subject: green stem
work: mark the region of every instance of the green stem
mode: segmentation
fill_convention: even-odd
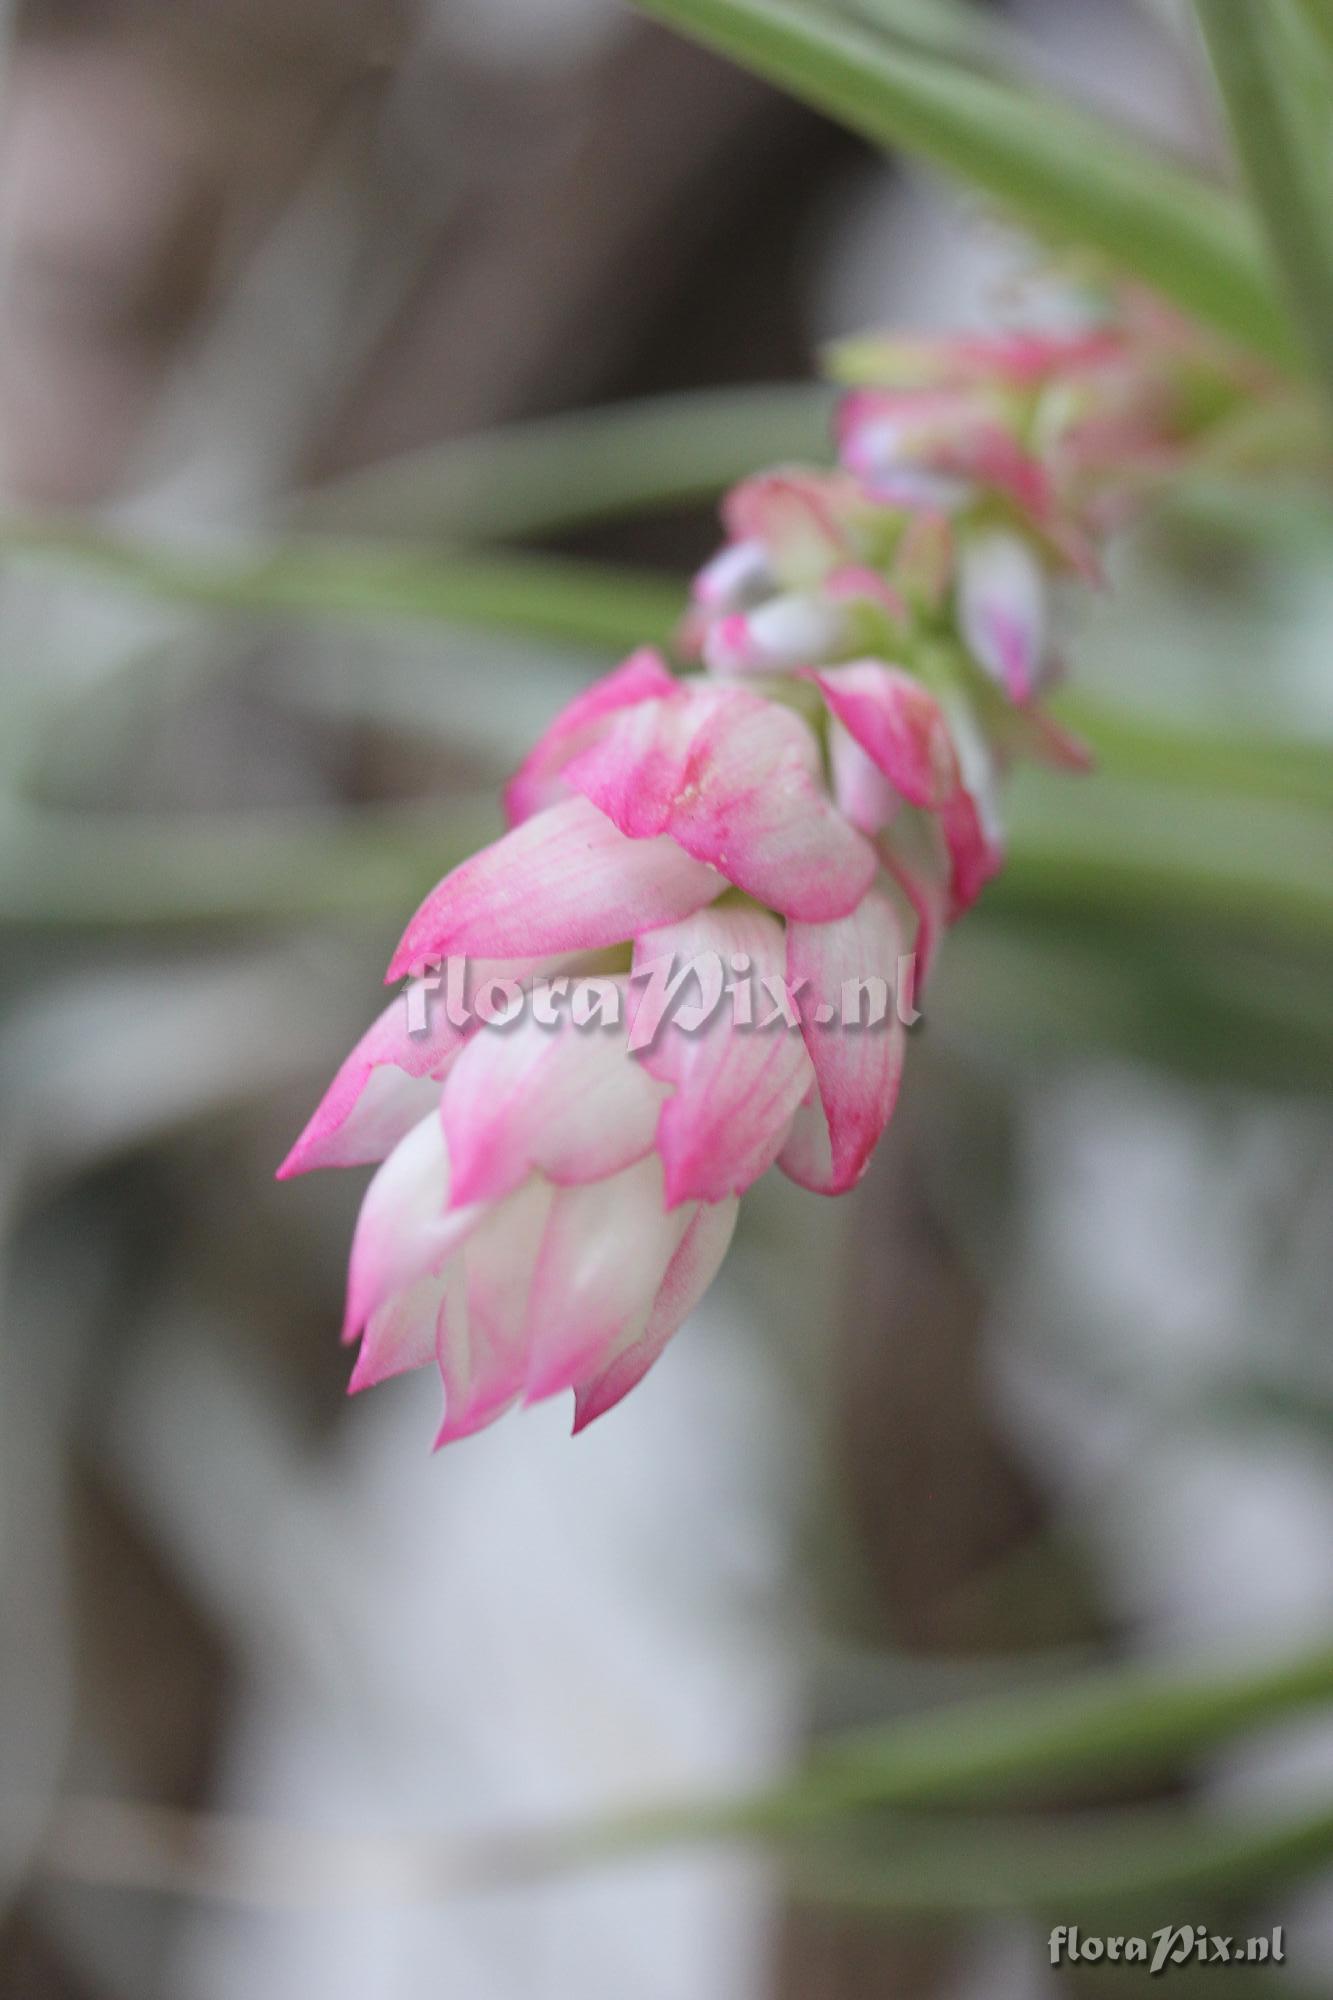
[[[1271,0],[1194,0],[1246,181],[1263,219],[1277,271],[1325,392],[1333,398],[1333,224],[1330,220],[1328,129],[1313,129],[1303,110],[1298,83],[1284,57],[1292,54]]]

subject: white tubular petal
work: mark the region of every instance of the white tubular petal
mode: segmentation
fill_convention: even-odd
[[[438,1109],[441,1086],[437,1078],[411,1076],[388,1063],[371,1069],[362,1092],[340,1133],[338,1146],[329,1145],[315,1163],[322,1166],[357,1166],[381,1162],[413,1127]]]
[[[450,1265],[439,1276],[427,1277],[391,1295],[371,1316],[364,1330],[348,1391],[355,1394],[400,1374],[429,1365],[436,1358],[439,1321],[456,1266]]]
[[[372,1180],[362,1203],[351,1251],[344,1338],[350,1342],[395,1295],[416,1285],[423,1278],[437,1274],[480,1217],[477,1209],[448,1210],[450,1186],[447,1154],[439,1117],[433,1114],[420,1122],[394,1149]]]
[[[886,461],[882,469],[870,475],[877,496],[886,502],[906,509],[927,508],[946,516],[962,509],[976,495],[975,483],[961,476],[906,463]]]
[[[763,543],[756,539],[732,541],[699,571],[692,586],[695,603],[712,616],[750,608],[775,588],[775,582]]]
[[[576,1384],[575,1432],[580,1431],[620,1401],[644,1376],[713,1282],[732,1240],[740,1203],[734,1199],[716,1205],[703,1203],[693,1211],[689,1225],[669,1265],[646,1325],[638,1338],[626,1337],[604,1358],[595,1373],[588,1374]]]
[[[1039,688],[1047,650],[1047,588],[1043,568],[1028,539],[1011,529],[983,530],[966,538],[959,562],[958,619],[968,648],[984,671],[1017,703],[1026,703]]]
[[[345,1059],[308,1124],[277,1173],[280,1180],[318,1168],[351,1166],[381,1161],[438,1100],[439,1082],[464,1039],[435,990],[440,981],[424,981],[395,996]]]
[[[556,1025],[545,1026],[530,1014],[508,1029],[480,1029],[453,1065],[440,1106],[453,1172],[453,1200],[462,1203],[502,1197],[536,1170],[561,1186],[601,1180],[643,1158],[651,1149],[664,1090],[625,1049],[625,1031],[592,1023],[580,1029],[563,1010]],[[617,982],[623,1023],[626,982]]]
[[[468,1435],[494,1421],[523,1392],[527,1370],[532,1283],[553,1199],[553,1190],[537,1177],[492,1210],[472,1233],[450,1270],[462,1273],[440,1319],[435,1353],[445,1390],[446,1410],[437,1445]]]
[[[775,667],[819,662],[843,643],[848,623],[844,610],[819,597],[794,594],[772,600],[751,613],[750,626],[753,641]]]
[[[531,1402],[556,1393],[590,1373],[620,1342],[638,1337],[645,1328],[662,1279],[688,1225],[689,1210],[665,1211],[661,1161],[654,1156],[605,1182],[556,1192],[531,1293],[532,1330],[526,1397]]]
[[[711,672],[722,675],[756,672],[782,672],[834,658],[847,642],[848,622],[846,610],[824,598],[797,592],[773,597],[750,612],[717,619],[705,636],[702,655]]]

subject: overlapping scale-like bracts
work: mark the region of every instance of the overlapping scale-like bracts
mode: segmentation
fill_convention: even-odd
[[[1124,299],[1073,334],[851,343],[833,361],[852,386],[839,411],[836,466],[780,468],[741,483],[723,503],[724,546],[698,575],[681,632],[682,674],[651,648],[636,653],[559,715],[506,788],[507,833],[444,877],[408,924],[388,977],[409,982],[348,1058],[281,1171],[376,1163],[353,1242],[345,1336],[359,1343],[354,1389],[422,1365],[437,1368],[446,1394],[441,1442],[482,1428],[512,1404],[574,1391],[576,1429],[611,1407],[643,1376],[718,1272],[746,1189],[774,1164],[811,1191],[836,1195],[856,1185],[893,1110],[909,1020],[947,932],[1003,864],[999,785],[1016,757],[1082,769],[1087,755],[1039,706],[1061,669],[1055,602],[1066,583],[1098,579],[1100,538],[1127,501],[1189,449],[1199,420],[1244,386],[1244,370],[1149,301]],[[442,1006],[432,967],[465,959],[473,987],[502,978],[520,997],[589,977],[601,995],[594,1019],[530,1007],[504,1026]],[[686,968],[685,998],[644,1031],[640,1010],[653,982]],[[847,1017],[846,996],[876,982],[895,999],[872,1024]],[[695,969],[707,962],[727,984],[709,1011]]]

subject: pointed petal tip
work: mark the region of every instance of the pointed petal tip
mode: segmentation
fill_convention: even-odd
[[[1043,747],[1046,759],[1052,767],[1080,775],[1092,775],[1100,768],[1100,760],[1094,747],[1078,734],[1045,717],[1037,719],[1043,727]]]
[[[503,1392],[485,1397],[470,1403],[453,1415],[447,1408],[432,1446],[432,1453],[437,1453],[446,1446],[477,1434],[488,1428],[513,1407],[516,1397],[507,1387]]]
[[[564,1350],[559,1350],[543,1364],[533,1364],[519,1400],[521,1409],[530,1409],[568,1390],[574,1378],[593,1365],[595,1357],[612,1344],[615,1335],[601,1335],[587,1343],[579,1354],[572,1358]]]
[[[436,1435],[431,1448],[432,1455],[439,1452],[447,1446],[461,1441],[484,1427],[483,1420],[475,1421],[465,1415],[455,1419],[445,1418]]]
[[[359,1395],[378,1385],[384,1378],[375,1371],[368,1346],[363,1343],[358,1353],[348,1380],[345,1393],[350,1397]],[[355,1332],[349,1334],[345,1328],[341,1339],[344,1345],[349,1345],[358,1337]]]
[[[873,1147],[860,1161],[847,1164],[822,1176],[818,1169],[799,1164],[794,1156],[785,1151],[778,1163],[783,1174],[804,1192],[831,1199],[838,1198],[854,1190],[864,1178],[869,1168]]]
[[[574,1406],[570,1437],[578,1437],[609,1408],[609,1404],[602,1403],[592,1396],[586,1397],[575,1391]]]
[[[275,1181],[284,1183],[311,1173],[321,1171],[332,1165],[367,1164],[367,1162],[330,1161],[319,1158],[318,1154],[328,1135],[324,1129],[315,1130],[317,1120],[312,1120],[274,1172]]]
[[[274,1179],[279,1182],[285,1182],[320,1169],[319,1159],[311,1157],[317,1152],[319,1143],[326,1135],[322,1105],[302,1131],[274,1173]]]

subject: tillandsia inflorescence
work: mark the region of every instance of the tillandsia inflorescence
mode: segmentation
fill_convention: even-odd
[[[895,1106],[910,1002],[928,978],[943,931],[972,904],[1004,859],[996,782],[1018,757],[1081,769],[1087,756],[1039,707],[1061,664],[1052,611],[1066,582],[1096,581],[1101,539],[1150,482],[1175,466],[1245,383],[1245,368],[1150,300],[1118,293],[1071,333],[849,344],[833,361],[851,387],[840,408],[836,468],[783,468],[743,482],[724,502],[725,546],[697,577],[680,647],[696,669],[676,677],[658,652],[638,652],[559,715],[506,789],[509,832],[444,878],[411,920],[388,975],[412,981],[355,1047],[280,1172],[381,1162],[364,1199],[352,1251],[344,1336],[361,1342],[353,1389],[434,1362],[446,1388],[442,1442],[480,1429],[512,1404],[574,1389],[576,1430],[606,1411],[641,1379],[720,1268],[744,1191],[774,1163],[809,1190],[836,1195],[856,1184]],[[513,1020],[442,1004],[434,969],[446,959],[532,1003]],[[847,996],[898,981],[897,1004],[848,1017]],[[560,1011],[551,1002],[583,974],[597,1005]]]

